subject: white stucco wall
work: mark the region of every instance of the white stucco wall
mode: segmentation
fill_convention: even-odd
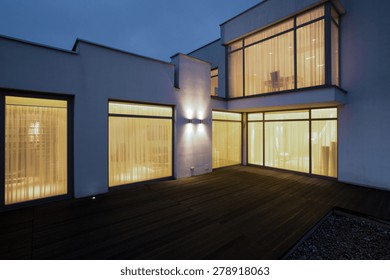
[[[218,95],[223,98],[226,97],[226,86],[224,78],[226,74],[226,70],[225,48],[222,44],[221,40],[217,40],[213,42],[190,53],[188,55],[202,60],[207,62],[211,64],[211,68],[215,68],[218,67],[218,76],[223,78],[218,78]]]
[[[212,133],[211,108],[210,96],[209,92],[210,86],[210,64],[183,54],[178,54],[171,58],[179,72],[178,90],[176,96],[178,105],[176,112],[176,123],[175,146],[176,151],[175,158],[175,177],[179,178],[211,172],[212,168],[212,155],[211,157],[212,145],[211,139]],[[198,120],[203,120],[205,124],[200,124]],[[189,118],[193,120],[193,123],[188,123]]]
[[[184,177],[211,171],[211,110],[209,94],[210,82],[210,64],[184,55],[177,55],[173,60],[175,64],[158,61],[96,45],[85,41],[79,41],[74,52],[58,50],[7,38],[0,38],[0,94],[6,94],[1,88],[8,88],[16,91],[27,90],[34,96],[34,92],[51,94],[54,98],[57,94],[66,94],[74,97],[74,196],[78,198],[108,192],[108,100],[113,99],[170,105],[175,107],[174,169],[172,174],[176,177]],[[205,124],[188,125],[187,120],[189,111],[193,113],[195,118],[205,120]],[[175,88],[175,70],[178,74],[180,90]]]
[[[390,18],[388,14],[390,7],[390,2],[378,0],[369,1],[361,0],[347,0],[343,2],[347,13],[342,17],[341,26],[341,84],[348,92],[348,103],[339,109],[339,180],[374,187],[390,189],[390,177],[389,173],[390,167],[390,132],[388,123],[390,119],[390,95],[389,91],[390,87],[389,71],[390,59]]]

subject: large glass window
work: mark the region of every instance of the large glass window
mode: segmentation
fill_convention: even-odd
[[[325,47],[324,24],[324,20],[321,20],[314,23],[300,27],[297,31],[297,88],[316,86],[325,84]]]
[[[327,23],[325,17],[325,6],[322,5],[309,11],[248,36],[227,46],[228,56],[228,89],[230,98],[275,92],[324,85],[326,81],[326,60],[332,65],[332,84],[339,85],[338,40],[338,13],[332,8],[332,26],[331,31],[332,43],[332,62],[325,55],[325,48],[330,45],[325,40],[325,30]]]
[[[238,50],[228,55],[228,89],[230,97],[238,97],[243,96],[243,54],[242,56],[243,51],[242,50]]]
[[[67,101],[61,100],[34,98],[30,98],[7,96],[5,99],[5,205],[7,205],[49,197],[67,194],[68,190],[67,165]]]
[[[332,177],[337,177],[337,137],[337,109],[334,108],[330,109],[312,110],[311,138],[312,152],[312,173],[315,174]]]
[[[119,102],[111,102],[109,104],[109,185],[110,187],[172,176],[172,108],[167,106],[160,106]]]
[[[212,116],[213,120],[212,125],[212,167],[216,168],[233,165],[240,164],[241,162],[242,122],[242,115],[239,113],[232,113],[213,111]]]
[[[301,110],[291,111],[265,112],[263,118],[263,113],[248,113],[248,163],[252,164],[278,168],[332,177],[337,177],[337,108],[326,108],[324,109]]]
[[[296,121],[288,121],[266,122],[265,125],[265,165],[267,166],[290,170],[304,172],[309,172],[309,121]]]
[[[254,114],[249,114],[248,117],[248,164],[263,165],[263,113],[256,113]]]
[[[294,36],[292,31],[290,32],[279,36],[251,46],[245,49],[245,94],[246,96],[269,92],[293,89],[294,87]]]

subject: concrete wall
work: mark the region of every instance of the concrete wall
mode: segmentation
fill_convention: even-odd
[[[211,43],[188,54],[188,55],[202,60],[207,62],[211,64],[211,68],[218,67],[218,77],[219,75],[218,84],[218,91],[219,97],[226,97],[226,86],[224,78],[226,74],[226,70],[225,48],[222,44],[221,40],[217,40]]]
[[[341,86],[348,91],[348,103],[339,109],[339,180],[364,185],[390,189],[390,178],[389,174],[390,166],[390,132],[388,122],[390,118],[390,81],[389,77],[390,53],[390,34],[389,30],[390,20],[388,13],[390,6],[390,2],[377,0],[370,1],[360,0],[347,0],[343,2],[347,13],[342,17],[341,26]]]
[[[122,52],[80,40],[74,52],[58,50],[7,38],[0,37],[0,88],[45,92],[53,95],[66,94],[74,96],[74,196],[79,197],[94,195],[108,191],[108,100],[114,99],[171,105],[175,106],[174,177],[184,177],[211,171],[211,110],[209,93],[210,83],[210,64],[181,54],[172,60],[176,65]],[[198,119],[205,119],[205,124],[188,125],[187,119],[190,112]],[[175,88],[175,70],[178,74],[180,90]],[[4,94],[0,89],[0,94]]]
[[[175,161],[176,171],[175,178],[186,177],[211,172],[212,156],[211,157],[212,145],[211,137],[212,135],[211,106],[209,88],[210,90],[210,64],[182,54],[178,54],[172,58],[172,61],[180,71],[178,84],[179,88],[177,95],[177,104],[181,105],[177,107],[176,114],[176,129],[175,150],[176,148]],[[194,123],[188,123],[188,119],[192,119]],[[205,124],[200,124],[198,120],[203,120]]]

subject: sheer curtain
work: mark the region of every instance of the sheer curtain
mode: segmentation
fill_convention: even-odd
[[[312,110],[312,118],[314,119],[311,124],[312,130],[311,130],[312,160],[312,173],[315,174],[333,177],[338,177],[337,166],[338,157],[337,138],[337,108],[330,108],[328,109],[320,109]]]
[[[286,90],[294,88],[294,36],[292,30],[291,32],[284,34],[260,43],[256,44],[245,49],[245,94],[246,96],[270,92]]]
[[[212,157],[212,167],[217,168],[241,163],[241,123],[235,122],[213,121],[212,136],[212,148],[213,152]]]
[[[5,120],[5,201],[6,205],[48,197],[65,194],[67,194],[67,101],[61,101],[30,98],[6,97]]]
[[[243,52],[244,51],[240,50],[232,53],[228,55],[228,78],[229,76],[228,83],[229,97],[238,97],[243,96]]]
[[[265,158],[266,160],[265,165],[267,166],[309,173],[309,121],[285,121],[283,122],[265,122]]]
[[[248,122],[248,163],[258,165],[263,165],[263,122]]]
[[[320,20],[314,23],[298,28],[297,32],[297,84],[298,88],[316,86],[325,84],[325,49],[324,26],[324,20]]]
[[[213,111],[212,113],[213,117],[212,128],[212,167],[217,168],[231,165],[240,164],[242,155],[242,125],[241,121],[242,119],[242,115],[238,113],[232,113]]]
[[[110,109],[110,113],[135,114],[141,115],[140,117],[130,116],[109,116],[109,187],[172,176],[172,108],[148,105],[128,104],[124,103],[119,105],[115,102],[109,104]],[[156,114],[166,118],[158,118],[149,115]]]

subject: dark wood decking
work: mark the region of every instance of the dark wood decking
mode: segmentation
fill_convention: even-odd
[[[44,205],[0,213],[0,259],[6,259],[265,259],[278,259],[325,215],[336,206],[390,221],[390,192],[359,187],[302,175],[250,167],[237,166],[215,171],[211,174],[171,181],[147,184],[128,188],[99,196],[94,200],[89,198],[56,202]]]

